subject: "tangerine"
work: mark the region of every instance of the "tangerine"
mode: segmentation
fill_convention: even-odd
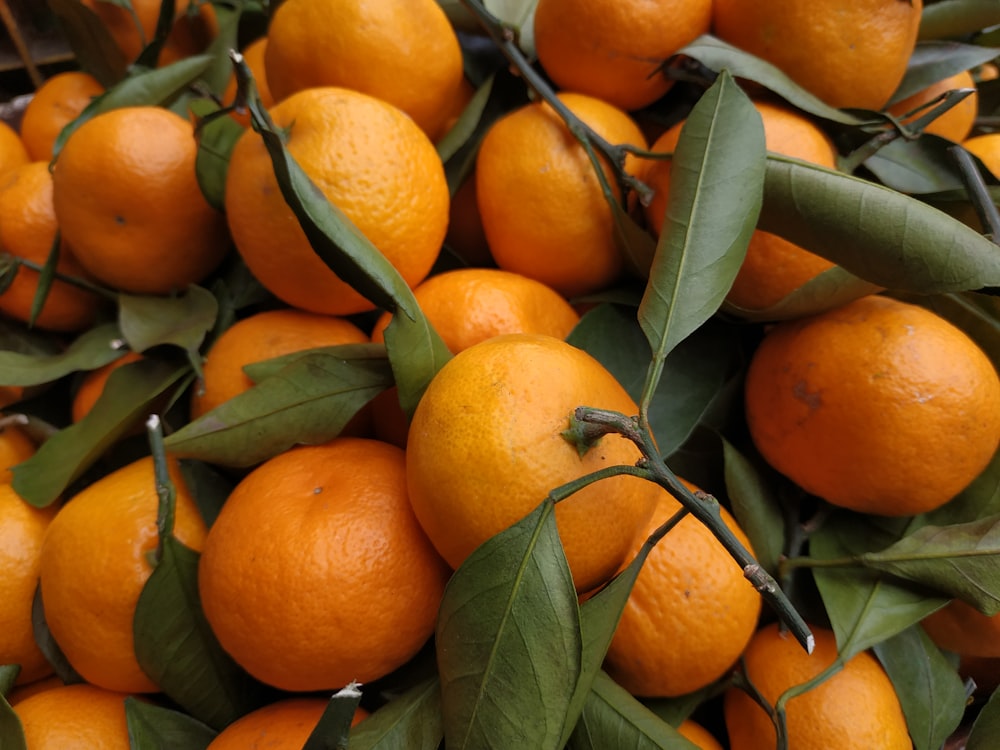
[[[895,103],[886,110],[889,114],[900,117],[924,104],[928,103],[952,90],[961,89],[972,89],[972,93],[967,96],[928,124],[923,131],[960,143],[966,139],[973,129],[978,112],[978,93],[975,81],[969,71],[964,71],[937,82],[906,98]],[[923,111],[914,118],[922,116]]]
[[[87,748],[91,750],[131,750],[124,702],[127,694],[107,690],[85,683],[80,683],[52,688],[20,701],[14,710],[24,730],[25,746],[31,750],[65,750],[69,748]]]
[[[323,698],[285,698],[252,711],[229,725],[212,740],[205,750],[302,750],[328,705],[329,701]],[[368,716],[367,711],[359,707],[355,712],[352,727]]]
[[[19,132],[32,161],[50,161],[53,156],[54,144],[64,127],[79,116],[92,100],[104,92],[104,88],[96,78],[84,71],[66,71],[57,74],[48,79],[37,89],[24,110]]]

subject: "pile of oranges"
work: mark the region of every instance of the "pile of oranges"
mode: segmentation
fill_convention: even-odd
[[[497,19],[476,0],[286,0],[279,4],[179,1],[169,19],[157,0],[78,0],[59,11],[82,66],[50,77],[34,94],[16,125],[0,125],[0,472],[0,747],[46,748],[163,746],[195,748],[303,747],[308,740],[349,747],[600,747],[799,748],[927,748],[963,731],[988,744],[974,720],[1000,680],[996,574],[921,568],[974,556],[992,571],[1000,397],[996,261],[954,292],[914,294],[901,265],[899,289],[848,282],[837,258],[750,225],[741,236],[677,240],[697,211],[723,219],[731,208],[685,192],[691,163],[670,157],[713,141],[698,107],[729,64],[770,157],[904,191],[861,153],[891,144],[932,177],[948,212],[987,233],[964,184],[1000,177],[1000,138],[984,115],[996,68],[969,44],[929,66],[918,42],[936,3],[860,0],[844,10],[781,0],[536,0],[527,16]],[[700,315],[689,340],[668,354],[647,329]],[[688,272],[711,242],[739,250],[731,271]],[[966,146],[978,175],[943,166],[944,148]],[[922,687],[899,668],[916,647],[931,676]],[[564,704],[546,693],[545,669],[572,682]],[[775,601],[789,601],[813,635],[800,640]],[[726,51],[726,67],[699,61],[698,44]],[[686,310],[677,286],[720,307]],[[913,199],[914,206],[957,228],[961,221]],[[455,665],[455,653],[482,653],[482,662]],[[622,417],[616,430],[597,424],[607,413]],[[706,398],[706,372],[724,373]]]

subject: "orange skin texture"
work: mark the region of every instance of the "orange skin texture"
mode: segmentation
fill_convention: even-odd
[[[52,159],[54,143],[62,129],[79,115],[92,100],[104,92],[104,87],[91,75],[82,71],[66,71],[55,75],[45,81],[36,91],[24,110],[19,133],[32,161],[48,161]]]
[[[0,175],[12,168],[26,163],[31,160],[27,150],[16,130],[4,121],[0,121]]]
[[[746,581],[742,570],[708,528],[689,514],[659,541],[648,556],[633,587],[605,659],[605,669],[620,685],[634,695],[648,697],[672,697],[694,692],[718,680],[730,670],[756,630],[761,604],[759,593]],[[633,558],[648,536],[681,509],[681,504],[665,490],[660,493],[658,507],[633,550]],[[720,507],[721,517],[740,542],[753,554],[749,540],[726,509]],[[684,482],[694,492],[698,488]]]
[[[385,0],[375,3],[358,0],[286,0],[273,15],[269,24],[265,66],[268,83],[276,102],[302,90],[315,87],[338,86],[365,93],[389,103],[407,113],[433,141],[443,135],[453,111],[452,102],[460,96],[463,79],[463,64],[459,41],[445,13],[434,0]]]
[[[81,125],[66,142],[57,159],[53,174],[53,201],[61,233],[84,268],[96,279],[116,289],[137,294],[165,294],[183,289],[207,276],[221,261],[229,248],[225,217],[206,202],[196,181],[195,164],[197,146],[191,122],[164,108],[149,106],[134,106],[112,110],[99,115]]]
[[[407,500],[404,451],[392,445],[364,438],[339,438],[323,445],[296,447],[261,464],[235,487],[210,531],[199,566],[199,584],[205,615],[222,646],[251,674],[270,685],[289,691],[331,690],[353,681],[369,682],[390,673],[413,657],[431,635],[449,571],[424,535]]]
[[[898,0],[856,0],[850,3],[802,3],[795,0],[716,0],[713,4],[713,33],[723,40],[770,62],[808,91],[834,107],[880,110],[900,84],[916,42],[922,7],[922,1],[902,2]]]
[[[32,750],[65,750],[69,748],[86,748],[90,750],[130,750],[124,700],[128,697],[125,693],[110,691],[85,683],[55,687],[20,701],[15,711],[24,729],[26,746]]]
[[[744,261],[727,295],[727,302],[740,307],[755,310],[768,308],[834,264],[779,236],[756,229],[751,238]],[[836,152],[832,143],[823,131],[802,114],[786,106],[759,100],[754,103],[763,120],[766,148],[770,151],[805,160],[831,169],[836,168]],[[655,192],[652,200],[645,210],[647,221],[656,234],[660,234],[667,211],[671,169],[671,160],[647,160],[643,179]],[[654,152],[672,153],[676,148],[683,121],[664,132],[651,147]]]
[[[985,615],[961,600],[954,600],[925,618],[922,622],[923,627],[939,647],[966,657],[987,658],[1000,658],[1000,615]]]
[[[970,72],[965,71],[933,84],[919,92],[893,105],[886,110],[890,114],[900,117],[922,105],[954,89],[973,89],[973,92],[935,119],[924,128],[923,132],[935,134],[959,143],[966,139],[972,130],[978,111],[978,94],[975,82]],[[924,115],[925,110],[912,119]]]
[[[701,750],[723,750],[722,746],[708,730],[692,720],[687,719],[677,727],[677,731],[684,737],[696,745]]]
[[[0,485],[0,599],[4,604],[0,611],[0,664],[19,664],[21,668],[15,684],[22,685],[46,676],[53,671],[34,639],[31,614],[39,567],[39,558],[43,536],[56,511],[56,505],[41,509],[30,505],[14,492],[10,484],[4,483]]]
[[[817,687],[786,702],[786,717],[789,747],[798,750],[872,750],[913,750],[904,716],[891,682],[876,659],[866,651],[850,658],[842,669]],[[832,631],[812,627],[817,644],[812,655],[807,655],[792,635],[780,632],[776,623],[761,628],[744,653],[746,675],[771,706],[786,689],[816,677],[837,658],[837,645]],[[731,750],[773,750],[776,746],[776,734],[770,719],[762,708],[740,689],[730,688],[724,697],[724,712]]]
[[[446,233],[450,201],[443,166],[430,140],[400,109],[361,93],[332,87],[303,90],[271,108],[270,113],[277,127],[290,129],[286,142],[288,151],[327,198],[343,212],[400,273],[411,288],[421,282],[431,270]],[[374,305],[344,282],[315,254],[295,217],[281,195],[268,154],[259,135],[249,130],[237,143],[230,158],[225,203],[234,242],[251,271],[273,293],[293,307],[330,315],[346,315],[374,309]]]
[[[568,297],[589,293],[610,285],[621,276],[625,263],[615,243],[612,213],[602,194],[599,179],[583,147],[569,131],[560,117],[546,104],[533,102],[496,121],[483,139],[477,158],[476,177],[477,201],[485,234],[498,267],[539,280]],[[646,148],[646,141],[639,127],[625,112],[601,100],[580,94],[560,93],[558,98],[576,115],[608,142]],[[612,170],[604,163],[604,173],[614,190],[616,183]],[[632,173],[639,168],[639,162],[630,158],[626,162],[626,170]]]
[[[129,61],[136,59],[142,50],[154,37],[162,0],[130,0],[141,27],[137,28],[132,15],[126,9],[101,0],[80,0],[84,4],[96,13],[116,43]],[[189,0],[179,0],[175,5],[174,24],[161,52],[159,62],[162,66],[204,51],[213,38],[219,33],[215,11],[209,3],[200,4],[197,16],[188,15]]]
[[[64,686],[65,684],[57,675],[53,674],[16,687],[9,692],[6,697],[8,702],[12,707],[32,696],[51,689]]]
[[[14,425],[8,425],[0,429],[0,483],[9,484],[14,477],[11,468],[31,457],[36,452],[36,445],[26,433]]]
[[[622,464],[634,465],[641,455],[632,443],[616,435],[605,436],[580,458],[575,446],[562,436],[576,407],[583,405],[636,415],[636,405],[612,375],[590,355],[558,338],[534,334],[507,334],[488,339],[456,355],[437,374],[425,392],[413,416],[407,443],[407,475],[411,504],[429,538],[451,567],[458,567],[478,545],[531,513],[553,488],[604,467]],[[589,591],[616,574],[655,508],[658,486],[637,477],[617,476],[593,483],[556,506],[555,518],[577,590]]]
[[[194,420],[255,385],[242,368],[249,364],[312,348],[357,343],[368,343],[369,337],[354,324],[344,319],[291,309],[281,309],[257,313],[238,321],[220,335],[209,351],[203,364],[203,380],[192,392],[191,415]]]
[[[561,89],[594,96],[626,110],[639,109],[657,100],[671,88],[673,81],[658,71],[658,67],[682,48],[710,30],[712,4],[709,0],[567,0],[539,0],[535,11],[534,26],[537,55],[546,72]]]
[[[158,505],[152,459],[147,457],[121,468],[89,485],[63,506],[50,525],[42,545],[39,576],[46,619],[49,629],[74,669],[88,682],[110,690],[141,693],[158,691],[157,686],[142,672],[134,654],[133,621],[138,596],[153,570],[148,558],[157,547],[156,517]],[[171,477],[176,490],[175,537],[185,545],[199,551],[206,535],[206,526],[180,474],[175,459],[169,462]]]
[[[253,711],[230,724],[211,741],[206,750],[301,750],[322,716],[329,702],[326,698],[286,698]],[[359,707],[355,712],[352,727],[368,716],[367,711]]]
[[[1000,133],[988,133],[966,139],[962,144],[968,151],[979,158],[994,175],[1000,174]]]
[[[990,360],[964,332],[928,310],[880,296],[869,296],[825,313],[774,326],[751,359],[745,386],[747,420],[754,443],[770,464],[809,492],[835,504],[865,513],[890,516],[914,515],[940,507],[968,485],[992,459],[1000,439],[1000,381]]]

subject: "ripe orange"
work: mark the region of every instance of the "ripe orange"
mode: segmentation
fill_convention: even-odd
[[[0,120],[0,175],[12,168],[30,161],[28,152],[17,131],[4,121]]]
[[[129,61],[134,60],[154,36],[162,0],[129,0],[135,16],[123,5],[102,0],[80,0],[96,13],[116,43]],[[174,24],[161,52],[159,63],[165,65],[191,55],[202,53],[218,32],[217,18],[211,4],[207,2],[194,2],[190,0],[179,0],[175,5]],[[197,5],[197,12],[193,12],[192,5]]]
[[[967,139],[962,142],[963,147],[981,160],[986,167],[995,175],[1000,175],[1000,132],[994,132],[975,136]]]
[[[1000,615],[990,616],[983,614],[968,604],[960,600],[954,600],[922,620],[923,627],[939,647],[963,656],[996,658],[1000,656]]]
[[[773,64],[804,88],[833,107],[879,110],[884,106],[901,81],[916,42],[922,7],[922,0],[857,0],[848,4],[825,2],[804,4],[795,0],[715,0],[713,4],[713,31],[716,36]]]
[[[9,484],[13,478],[11,468],[31,457],[36,452],[36,445],[26,433],[15,425],[9,424],[0,428],[0,484]]]
[[[477,198],[485,234],[498,267],[540,280],[568,297],[589,293],[608,286],[620,276],[625,263],[616,245],[611,211],[602,194],[597,174],[582,145],[571,134],[560,117],[545,103],[532,103],[512,112],[494,123],[482,141],[476,164]],[[558,98],[601,137],[613,144],[630,144],[644,149],[647,145],[641,130],[625,112],[599,99],[579,94],[563,93]],[[616,182],[611,168],[605,164],[604,173],[614,189]],[[640,163],[630,158],[626,165],[630,172]]]
[[[253,76],[257,91],[263,106],[269,109],[275,103],[267,82],[264,64],[264,55],[267,44],[267,36],[257,38],[242,50],[243,57]],[[222,96],[222,102],[228,105],[235,101],[238,88],[236,79],[234,74]],[[250,126],[249,113],[235,113],[231,115],[239,122],[245,126]]]
[[[929,124],[923,132],[935,134],[959,143],[966,139],[972,130],[978,111],[978,94],[975,82],[970,72],[964,71],[933,84],[917,93],[898,102],[887,109],[888,114],[900,117],[922,105],[929,102],[951,90],[970,88],[974,91]],[[924,109],[917,117],[925,113]]]
[[[322,86],[338,86],[368,94],[391,104],[406,112],[432,140],[441,136],[452,113],[452,103],[462,88],[463,64],[459,41],[445,13],[434,0],[379,0],[375,2],[358,0],[286,0],[273,15],[268,30],[268,43],[265,55],[267,79],[276,102],[304,89]]]
[[[20,701],[14,710],[23,726],[27,749],[36,750],[65,750],[69,748],[87,748],[91,750],[130,750],[130,743],[124,701],[128,695],[83,683],[53,688]]]
[[[156,521],[158,504],[152,458],[146,457],[113,472],[85,487],[61,508],[49,527],[42,544],[39,578],[46,620],[52,634],[72,666],[86,681],[109,690],[129,692],[153,692],[158,688],[141,670],[134,654],[133,618],[140,591],[153,570],[149,557],[157,545]],[[186,545],[199,550],[207,531],[174,460],[170,460],[170,475],[176,490],[175,537]]]
[[[69,138],[56,161],[53,174],[53,197],[56,215],[63,236],[84,268],[99,280],[119,290],[141,294],[168,294],[204,279],[219,263],[229,248],[224,216],[209,205],[198,186],[195,171],[197,145],[191,123],[167,109],[151,106],[131,106],[105,112],[82,124]]]
[[[341,88],[326,87],[304,90],[275,105],[269,112],[278,127],[290,130],[285,141],[289,152],[322,191],[392,263],[411,287],[423,280],[436,260],[447,228],[449,197],[443,166],[431,142],[400,109],[367,95]],[[235,245],[252,272],[271,292],[292,306],[318,313],[345,315],[373,309],[374,305],[340,279],[317,256],[279,190],[270,158],[258,133],[246,131],[232,152],[227,175],[226,210]]]
[[[766,309],[835,264],[776,235],[758,229],[752,236],[743,264],[727,295],[729,303],[748,309]],[[832,169],[836,167],[836,152],[832,143],[823,131],[804,115],[786,106],[758,100],[754,102],[763,122],[767,150],[808,161]],[[670,160],[649,160],[642,178],[655,192],[652,200],[645,210],[648,223],[657,235],[661,232],[667,208],[671,169]],[[656,152],[672,153],[676,147],[683,122],[663,132],[651,149]]]
[[[73,398],[71,408],[71,416],[74,423],[81,421],[91,410],[103,392],[106,384],[112,372],[122,366],[142,359],[142,355],[134,351],[129,351],[119,358],[101,367],[87,373],[82,380]]]
[[[656,545],[644,564],[630,594],[606,656],[605,671],[634,696],[669,697],[687,694],[711,684],[730,670],[756,630],[761,604],[759,593],[746,581],[741,568],[704,524],[688,514]],[[682,507],[670,493],[662,490],[656,510],[633,551],[633,558],[646,537]],[[749,540],[726,508],[720,509],[723,520],[747,549],[751,549]],[[694,492],[698,488],[684,482]]]
[[[497,269],[465,268],[446,272],[427,278],[413,292],[422,311],[453,353],[457,353],[487,338],[506,333],[539,333],[565,339],[579,320],[579,315],[565,299],[545,284],[521,275]],[[383,342],[383,332],[393,317],[386,312],[377,320],[372,333],[372,341]]]
[[[191,417],[197,418],[253,386],[253,382],[242,368],[248,364],[316,347],[369,342],[368,336],[352,323],[344,319],[292,309],[279,309],[254,314],[237,322],[221,334],[211,347],[203,365],[203,380],[193,390],[191,402]]]
[[[850,659],[840,671],[815,688],[788,701],[786,707],[788,747],[804,750],[873,750],[912,750],[912,745],[899,702],[891,682],[876,659],[867,652],[861,652]],[[812,631],[816,639],[815,651],[809,656],[791,635],[782,632],[776,623],[761,628],[744,653],[746,675],[771,706],[787,689],[816,677],[837,659],[837,645],[832,631],[814,627]],[[731,750],[773,750],[776,746],[776,734],[770,719],[761,707],[741,689],[730,688],[725,695],[724,712]]]
[[[681,723],[677,730],[681,735],[696,745],[701,750],[723,750],[722,746],[711,733],[707,731],[704,727],[689,718]]]
[[[597,97],[626,110],[634,110],[652,103],[668,91],[674,82],[658,70],[659,66],[683,47],[710,30],[712,5],[711,0],[653,0],[538,0],[534,18],[535,45],[539,60],[547,73],[560,88]]]
[[[424,535],[407,500],[404,452],[395,446],[364,438],[339,438],[323,445],[296,447],[261,464],[236,486],[211,529],[199,564],[199,587],[206,617],[224,649],[251,674],[266,683],[287,691],[331,690],[355,681],[370,682],[391,672],[412,658],[430,637],[449,571]]]
[[[19,133],[32,161],[50,161],[53,156],[53,146],[62,129],[79,115],[93,99],[104,92],[104,87],[91,75],[82,71],[66,71],[55,75],[45,81],[36,91],[24,110]]]
[[[13,707],[35,694],[66,685],[57,675],[53,674],[16,687],[6,696],[8,703]]]
[[[53,180],[46,161],[34,161],[14,168],[0,176],[0,250],[42,266],[46,263],[59,230],[53,203]],[[56,279],[51,285],[40,313],[34,322],[39,328],[58,331],[75,331],[88,327],[94,320],[100,301],[96,295],[68,282]],[[10,286],[0,294],[0,312],[21,321],[29,321],[40,275],[38,271],[22,266]],[[70,247],[62,241],[56,270],[71,277],[88,278]]]
[[[754,443],[769,463],[809,492],[838,505],[866,513],[895,516],[923,513],[944,504],[971,482],[991,460],[1000,440],[1000,380],[990,360],[963,331],[926,309],[881,296],[869,296],[824,313],[774,325],[752,357],[745,384],[747,420]]]
[[[16,494],[10,484],[4,483],[0,485],[0,599],[4,603],[0,611],[0,664],[19,664],[21,668],[17,678],[17,684],[25,684],[50,674],[52,669],[34,640],[31,614],[39,567],[39,557],[43,536],[56,511],[55,505],[44,509],[33,507]]]
[[[407,443],[407,474],[410,497],[416,515],[435,547],[452,567],[458,567],[477,546],[533,511],[552,489],[598,469],[619,464],[634,465],[641,455],[632,443],[613,434],[603,438],[581,457],[563,434],[576,407],[587,406],[615,410],[632,416],[638,407],[609,372],[588,354],[558,338],[535,334],[508,334],[490,338],[457,354],[435,376],[415,410]],[[618,476],[589,485],[557,506],[556,521],[578,592],[590,590],[607,580],[619,569],[654,510],[659,487],[636,477]]]
[[[326,698],[285,698],[251,712],[229,725],[213,739],[206,750],[297,750],[301,750],[319,721],[329,702]],[[355,713],[352,726],[362,720],[369,714],[359,706]]]

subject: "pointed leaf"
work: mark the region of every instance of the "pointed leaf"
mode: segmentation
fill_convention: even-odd
[[[19,718],[4,696],[0,693],[0,746],[6,750],[27,750],[23,729]]]
[[[548,498],[520,522],[483,543],[461,565],[447,585],[440,611],[436,634],[446,744],[449,750],[522,747],[558,749],[570,700],[580,675],[581,636],[577,598],[556,528],[553,502]]]
[[[716,312],[740,267],[759,212],[765,160],[763,125],[758,111],[725,71],[695,106],[684,125],[673,157],[667,214],[639,312],[639,321],[652,349],[654,362],[661,362],[672,349]]]
[[[119,295],[119,325],[123,336],[133,350],[141,352],[154,346],[166,344],[177,346],[191,353],[196,353],[215,323],[218,307],[215,297],[206,289],[192,285],[183,294],[173,297],[136,296],[123,294]]]
[[[239,47],[240,22],[246,7],[245,3],[238,3],[233,6],[222,3],[213,3],[213,10],[215,17],[216,34],[204,52],[213,60],[201,77],[202,82],[213,95],[221,96],[233,77],[233,67],[228,52]]]
[[[912,194],[925,194],[964,189],[960,171],[947,150],[955,146],[954,142],[931,133],[924,133],[915,140],[898,138],[880,148],[876,153],[865,160],[864,165],[883,184],[897,191]]]
[[[262,705],[271,697],[268,690],[248,676],[219,645],[203,613],[198,595],[197,577],[198,553],[188,548],[170,535],[164,541],[162,557],[143,588],[136,606],[133,624],[136,657],[143,671],[175,702],[193,717],[218,731],[241,716]]]
[[[234,397],[166,438],[165,445],[172,454],[228,466],[250,466],[286,450],[296,444],[319,444],[335,438],[361,407],[394,382],[382,346],[369,344],[331,347],[302,354],[249,390]]]
[[[17,677],[20,672],[20,665],[16,664],[4,664],[0,666],[0,696],[8,696],[15,684]]]
[[[966,698],[963,682],[956,671],[921,627],[913,626],[875,646],[875,652],[893,683],[907,721],[908,728],[916,750],[939,750],[945,741],[958,726],[964,714]]]
[[[126,719],[131,750],[169,750],[182,747],[188,750],[205,750],[218,733],[210,727],[187,714],[136,699],[133,695],[125,698]]]
[[[979,66],[1000,56],[1000,49],[949,41],[921,41],[915,47],[910,57],[905,76],[890,100],[889,106],[917,93],[934,83]]]
[[[437,750],[443,738],[441,710],[440,682],[436,676],[413,687],[383,706],[350,731],[350,750]]]
[[[200,513],[207,527],[211,527],[216,519],[225,501],[231,493],[237,482],[235,478],[224,474],[205,462],[184,459],[179,462],[182,475],[185,483],[194,499]]]
[[[302,750],[347,750],[351,725],[362,694],[356,683],[351,683],[338,691],[332,696],[316,726],[310,734]]]
[[[229,157],[236,142],[245,132],[245,127],[228,115],[218,115],[197,130],[198,148],[196,159],[196,172],[199,186],[208,203],[218,210],[224,210],[225,183]],[[219,106],[207,98],[191,102],[191,109],[196,117],[202,118],[219,111]]]
[[[57,20],[73,52],[73,56],[83,70],[91,74],[106,88],[115,84],[124,75],[129,62],[105,25],[92,9],[77,0],[47,0],[46,4]]]
[[[778,563],[784,551],[785,541],[785,526],[783,513],[775,495],[773,487],[769,486],[762,471],[743,455],[728,441],[722,438],[725,484],[727,493],[732,503],[733,514],[750,540],[756,559],[772,575],[777,573]]]
[[[989,0],[949,0],[946,2],[930,3],[923,9],[918,37],[921,40],[959,37],[978,32],[985,28],[1000,24],[1000,7]]]
[[[0,353],[0,383],[7,385],[37,385],[55,381],[75,371],[96,369],[121,357],[124,353],[121,347],[121,334],[117,326],[109,323],[97,326],[83,333],[62,352],[51,354],[31,354],[15,350],[6,345]]]
[[[995,750],[1000,739],[1000,690],[994,690],[986,704],[979,712],[974,723],[970,734],[965,745],[965,750]]]

